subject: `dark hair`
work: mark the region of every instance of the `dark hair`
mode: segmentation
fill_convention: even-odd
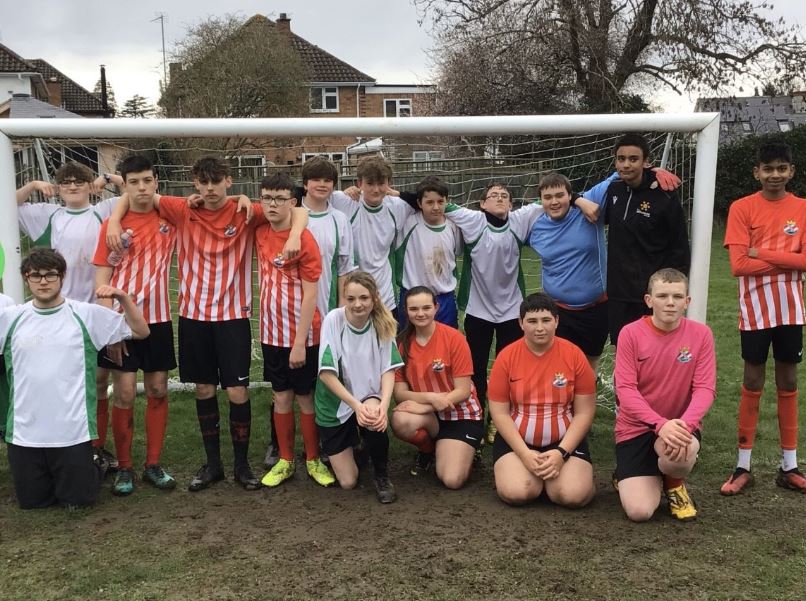
[[[65,275],[67,266],[64,258],[58,251],[48,248],[38,247],[31,250],[28,256],[22,262],[20,268],[20,272],[23,277],[30,273],[41,270],[48,270],[52,269],[57,271],[62,278]]]
[[[760,165],[763,163],[770,163],[777,160],[781,162],[792,164],[793,158],[791,147],[783,142],[776,141],[774,142],[768,142],[763,144],[758,148],[756,165]]]
[[[561,174],[553,172],[544,176],[540,181],[538,185],[538,194],[542,193],[543,190],[550,188],[556,188],[561,187],[566,189],[570,194],[572,190],[571,184],[567,177]]]
[[[614,146],[614,155],[617,154],[619,148],[626,146],[634,146],[642,150],[644,160],[648,161],[651,153],[649,145],[645,137],[639,134],[633,133],[628,133],[621,136],[616,142]]]
[[[228,163],[216,157],[203,157],[197,160],[192,167],[191,172],[193,178],[203,182],[211,182],[218,183],[230,175],[230,167]]]
[[[418,201],[421,201],[426,192],[435,192],[440,196],[447,199],[449,195],[449,191],[447,186],[443,180],[435,176],[427,176],[417,185],[416,192]]]
[[[357,165],[356,172],[357,179],[369,184],[378,184],[385,181],[390,182],[392,178],[392,169],[382,157],[378,156],[365,157],[359,160]]]
[[[71,161],[61,166],[55,173],[55,179],[57,183],[60,183],[67,179],[72,178],[78,180],[82,180],[89,183],[93,181],[94,177],[93,171],[87,166],[77,162]]]
[[[332,162],[323,156],[315,156],[304,162],[302,166],[302,178],[303,186],[306,185],[309,179],[318,179],[331,180],[336,186],[338,183],[338,170]]]
[[[406,327],[397,335],[397,342],[401,349],[401,356],[404,362],[403,371],[404,378],[406,374],[406,365],[408,362],[408,356],[411,343],[415,333],[415,327],[410,320],[407,319]],[[436,295],[432,289],[426,286],[415,286],[408,290],[404,299],[402,310],[407,312],[407,302],[409,297],[419,294],[428,294],[436,306],[437,301]]]
[[[285,172],[277,172],[262,179],[260,186],[261,190],[288,190],[294,193],[295,185],[289,174]]]
[[[511,191],[509,189],[507,185],[501,182],[491,182],[485,187],[482,197],[486,199],[488,192],[493,188],[501,188],[511,195]]]
[[[549,295],[544,292],[537,292],[527,296],[521,303],[519,312],[521,320],[530,312],[549,311],[554,318],[559,316],[558,308],[554,300]]]
[[[119,162],[117,169],[124,181],[129,173],[139,173],[145,171],[151,171],[152,174],[156,176],[156,173],[152,163],[148,158],[142,155],[133,154],[126,157]]]

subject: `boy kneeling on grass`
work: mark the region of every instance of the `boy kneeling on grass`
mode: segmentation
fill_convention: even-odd
[[[628,518],[638,522],[650,520],[660,503],[661,491],[665,492],[672,516],[680,521],[696,518],[697,511],[684,485],[684,479],[694,467],[700,447],[701,421],[714,400],[716,387],[716,369],[713,334],[708,326],[683,317],[690,300],[686,275],[674,269],[664,268],[650,276],[645,302],[652,314],[626,325],[621,331],[617,348],[614,374],[618,398],[620,403],[615,425],[616,453],[616,471],[614,475],[622,505]]]

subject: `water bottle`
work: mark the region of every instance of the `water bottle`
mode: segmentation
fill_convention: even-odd
[[[115,251],[110,252],[107,259],[108,263],[113,266],[119,265],[123,259],[123,255],[130,246],[133,235],[133,230],[127,229],[121,235],[121,243],[123,247],[123,251],[119,253]]]

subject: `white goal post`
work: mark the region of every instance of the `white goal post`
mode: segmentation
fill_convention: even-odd
[[[608,114],[586,115],[374,118],[208,119],[0,119],[0,202],[4,207],[15,206],[15,171],[13,146],[10,136],[32,138],[112,138],[251,137],[359,136],[368,138],[382,136],[399,138],[425,136],[578,135],[599,132],[617,134],[627,132],[675,132],[696,134],[696,156],[691,223],[691,240],[692,252],[690,278],[691,301],[688,316],[704,323],[706,318],[716,169],[719,131],[719,113],[649,114]],[[5,293],[21,303],[24,295],[22,279],[19,275],[21,252],[18,219],[0,219],[0,241],[6,262],[3,282]],[[16,216],[11,210],[4,215]]]

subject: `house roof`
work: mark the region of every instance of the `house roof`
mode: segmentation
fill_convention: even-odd
[[[72,112],[83,113],[105,114],[106,112],[99,98],[62,73],[46,61],[41,59],[30,59],[29,61],[44,78],[47,81],[54,77],[61,85],[62,102],[65,109]]]
[[[11,73],[28,73],[37,72],[37,69],[28,61],[27,61],[4,45],[0,43],[0,72]]]
[[[10,99],[0,105],[0,116],[8,111],[8,118],[82,118],[81,116],[64,109],[36,99],[27,94],[14,94]]]
[[[355,83],[359,82],[366,83],[375,83],[375,78],[359,70],[312,43],[290,31],[292,44],[306,67],[311,82],[335,83],[346,82]],[[252,16],[244,25],[244,28],[260,24],[272,29],[277,27],[275,22],[260,14]]]

